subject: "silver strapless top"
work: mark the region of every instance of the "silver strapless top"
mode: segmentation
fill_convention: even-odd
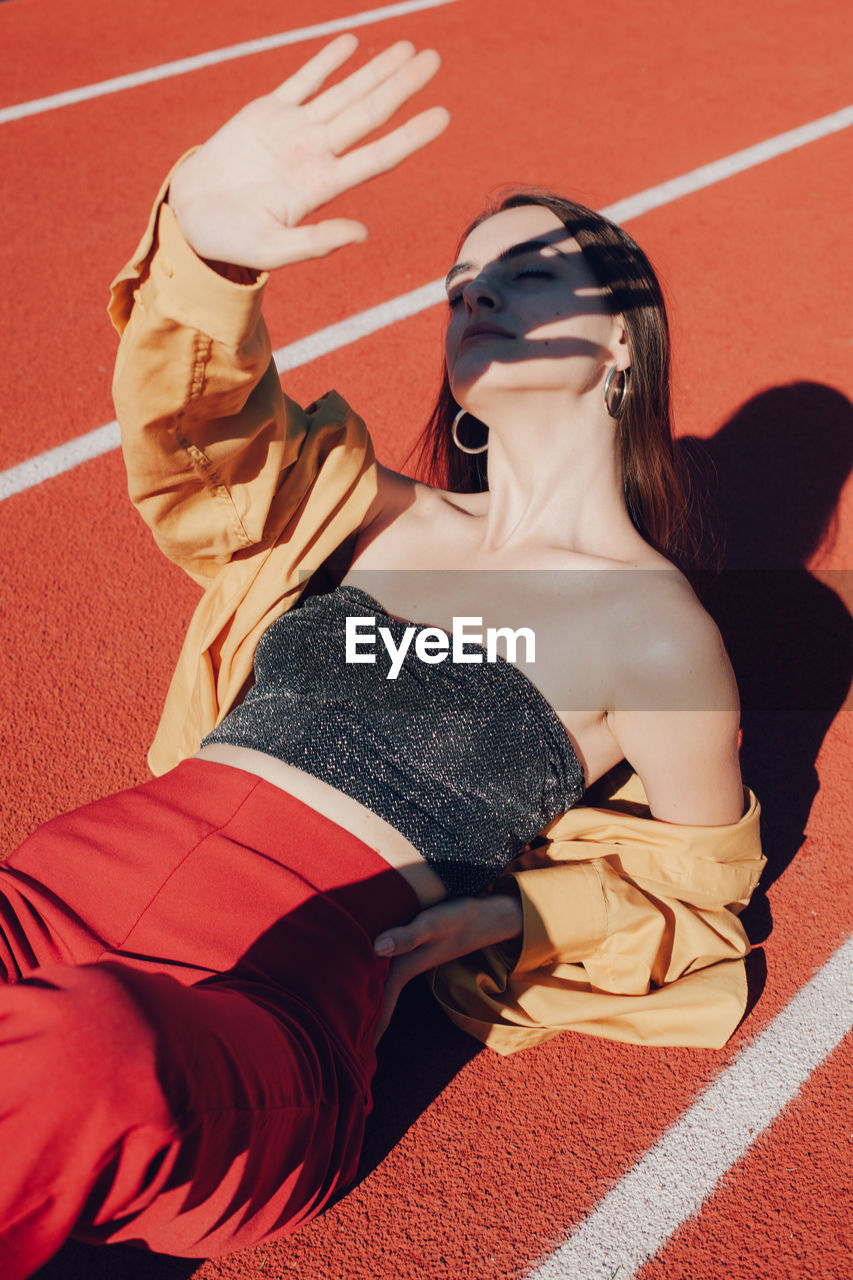
[[[411,643],[396,679],[386,678],[391,661],[382,643],[375,645],[376,662],[348,663],[345,659],[345,618],[369,616],[388,629],[398,646],[408,623],[390,617],[378,601],[359,588],[343,584],[329,593],[305,598],[267,628],[255,654],[255,684],[246,697],[204,740],[255,748],[302,769],[354,798],[395,827],[416,847],[453,895],[477,894],[493,881],[544,826],[579,800],[584,792],[584,773],[567,732],[550,704],[519,669],[501,657],[489,662],[427,664],[417,656]],[[468,653],[481,647],[466,644]]]

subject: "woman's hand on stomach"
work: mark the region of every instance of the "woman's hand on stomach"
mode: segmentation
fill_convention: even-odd
[[[415,94],[431,80],[441,61],[431,49],[418,54],[407,40],[396,43],[336,85],[320,93],[324,83],[354,52],[359,41],[351,33],[335,39],[276,89],[248,104],[178,168],[170,186],[169,200],[185,239],[201,258],[266,271],[293,262],[326,255],[337,248],[366,239],[368,229],[358,221],[336,218],[300,227],[305,217],[342,193],[395,166],[439,135],[450,121],[447,111],[439,106],[426,110],[377,140],[355,148],[362,139],[389,120]]]
[[[375,1035],[375,1043],[386,1030],[403,987],[413,978],[443,963],[484,947],[520,937],[523,925],[520,900],[511,894],[498,893],[475,897],[452,898],[421,911],[409,924],[385,931],[374,942],[376,953],[392,958],[386,986],[383,1014]]]

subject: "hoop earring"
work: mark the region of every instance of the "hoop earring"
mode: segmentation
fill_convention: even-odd
[[[467,411],[463,408],[458,412],[453,421],[451,434],[453,442],[459,450],[466,454],[473,455],[479,454],[488,449],[488,441],[479,447],[473,448],[463,445],[458,438],[457,429],[459,423],[465,415]]]
[[[615,419],[620,418],[628,393],[630,368],[620,370],[614,365],[609,370],[605,380],[604,389],[604,402],[609,416]],[[614,377],[616,373],[621,373],[621,380],[618,391],[612,393],[611,389]]]

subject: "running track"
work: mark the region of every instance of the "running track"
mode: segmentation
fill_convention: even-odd
[[[455,0],[358,23],[365,54],[401,36],[440,48],[445,66],[426,98],[450,106],[455,123],[432,149],[345,200],[346,212],[371,226],[370,243],[273,280],[266,312],[295,396],[307,400],[334,384],[367,416],[383,460],[399,465],[426,415],[438,377],[442,308],[429,306],[401,319],[373,311],[359,337],[336,330],[319,345],[289,345],[431,282],[447,269],[459,230],[491,189],[510,180],[546,184],[607,207],[819,120],[812,133],[719,168],[622,215],[658,266],[673,305],[678,430],[705,440],[719,470],[733,548],[750,590],[738,608],[744,647],[736,658],[744,696],[744,774],[763,800],[768,871],[765,889],[748,911],[754,1003],[732,1042],[721,1052],[632,1048],[570,1035],[506,1060],[484,1051],[444,1022],[419,989],[409,993],[386,1042],[364,1182],[314,1224],[287,1242],[202,1265],[71,1246],[42,1272],[44,1280],[254,1277],[540,1280],[693,1280],[847,1276],[851,1263],[850,951],[851,924],[849,782],[853,735],[846,699],[853,523],[848,478],[853,452],[852,114],[853,10],[846,0],[722,0],[693,12],[671,0],[520,4],[512,0]],[[116,343],[104,316],[106,283],[131,253],[162,175],[187,145],[202,139],[246,99],[273,86],[322,42],[310,27],[363,13],[353,0],[256,0],[251,7],[211,0],[202,8],[167,0],[8,0],[0,5],[1,107],[33,106],[0,115],[2,157],[0,494],[3,705],[0,717],[4,852],[52,814],[148,776],[143,761],[195,590],[159,558],[125,500],[119,456],[76,443],[113,419],[108,383]],[[208,66],[188,65],[62,106],[53,97],[285,31],[289,40]]]

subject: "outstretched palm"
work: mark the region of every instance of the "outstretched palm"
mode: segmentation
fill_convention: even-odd
[[[364,239],[368,233],[363,224],[346,219],[331,219],[301,227],[300,220],[341,193],[394,166],[439,135],[450,120],[447,111],[438,107],[425,111],[375,142],[348,150],[384,123],[433,77],[440,63],[433,50],[417,54],[409,41],[395,44],[332,88],[319,92],[326,79],[352,55],[358,41],[348,34],[331,43],[270,94],[249,103],[175,172],[168,197],[188,243],[204,258],[265,270],[328,253],[343,245]]]

